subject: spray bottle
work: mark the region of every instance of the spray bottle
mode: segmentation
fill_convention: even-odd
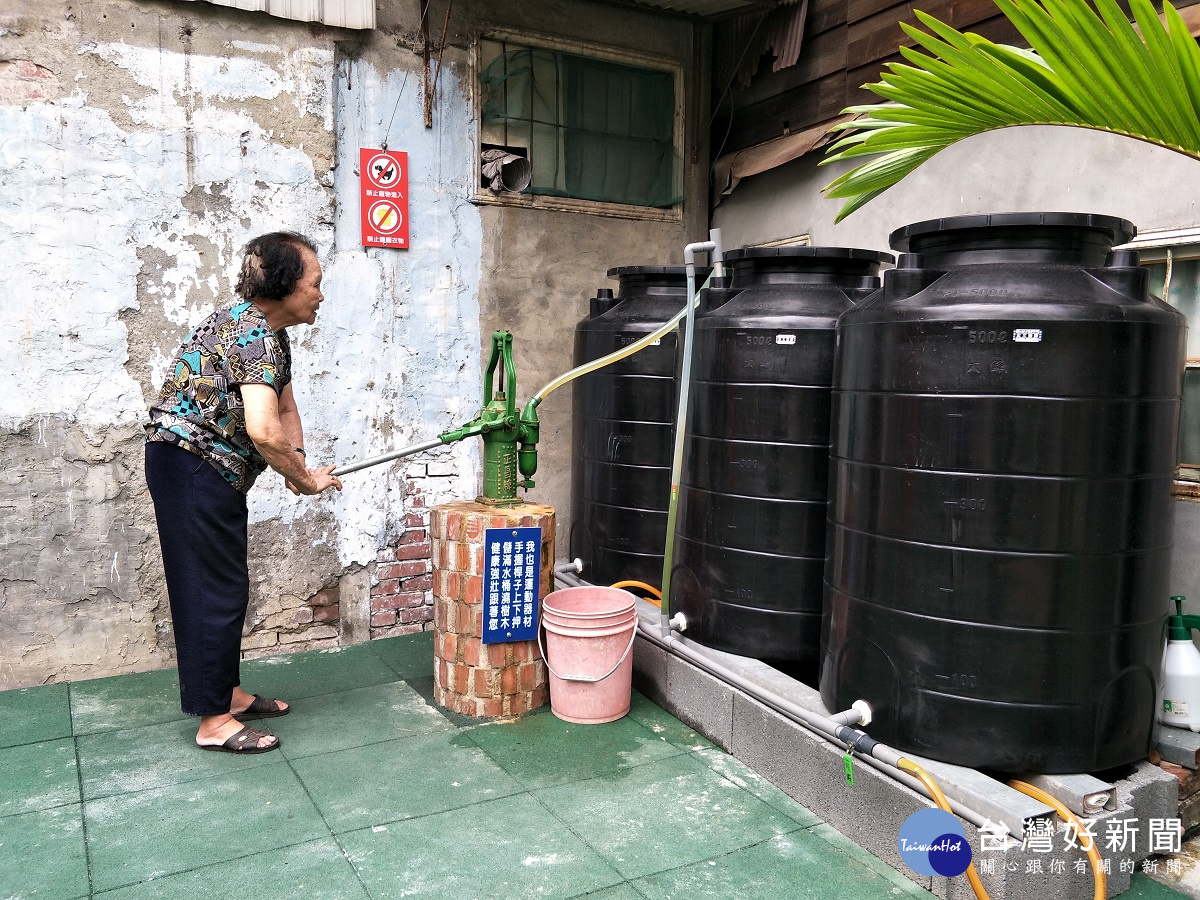
[[[1192,641],[1191,630],[1200,628],[1200,616],[1184,615],[1182,611],[1183,596],[1172,596],[1172,601],[1176,604],[1177,613],[1168,617],[1169,638],[1164,659],[1163,697],[1159,718],[1165,724],[1200,733],[1200,652]]]

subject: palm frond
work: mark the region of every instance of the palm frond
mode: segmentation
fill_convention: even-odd
[[[966,137],[1003,127],[1022,125],[1060,125],[1084,127],[1129,136],[1200,159],[1200,48],[1177,11],[1166,1],[1161,21],[1150,0],[1131,0],[1132,24],[1113,0],[1047,0],[995,0],[998,7],[1030,45],[1030,50],[994,43],[975,34],[961,32],[920,11],[915,14],[924,29],[900,24],[919,49],[901,48],[905,63],[890,63],[878,83],[865,86],[887,102],[848,108],[845,112],[861,117],[834,127],[840,134],[821,163],[875,156],[846,172],[823,189],[828,196],[848,199],[838,214],[837,222],[904,178],[938,151]]]

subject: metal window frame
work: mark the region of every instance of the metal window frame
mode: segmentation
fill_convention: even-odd
[[[477,74],[484,69],[483,52],[485,41],[552,51],[617,63],[639,68],[670,73],[674,80],[675,108],[673,118],[673,144],[681,159],[686,158],[684,113],[685,91],[685,69],[682,61],[595,43],[495,26],[482,29],[475,37],[472,55],[474,70],[471,78],[475,128],[475,159],[479,158],[483,145],[482,93]],[[474,204],[572,212],[632,220],[682,223],[686,199],[666,209],[580,199],[532,195],[497,194],[477,184],[469,198]],[[686,171],[682,175],[686,186]]]
[[[1200,226],[1180,228],[1155,230],[1140,233],[1132,242],[1122,245],[1121,249],[1130,249],[1138,251],[1141,264],[1154,263],[1171,263],[1174,259],[1200,260]],[[1175,480],[1176,486],[1176,495],[1200,499],[1200,463],[1178,463]],[[1185,358],[1185,370],[1200,370],[1200,357]],[[1200,321],[1195,325],[1200,328]]]

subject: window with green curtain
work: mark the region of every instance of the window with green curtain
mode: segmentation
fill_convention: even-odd
[[[532,194],[650,207],[668,207],[682,201],[682,171],[675,145],[675,81],[673,73],[540,48],[520,47],[492,40],[494,56],[479,75],[482,88],[482,121],[486,140],[527,150],[532,170]]]
[[[1166,285],[1167,260],[1153,261],[1142,264],[1149,270],[1151,294],[1165,299],[1187,317],[1189,323],[1186,354],[1187,360],[1184,374],[1181,400],[1178,451],[1179,477],[1189,481],[1200,481],[1200,245],[1188,245],[1170,249],[1171,274],[1169,286]]]

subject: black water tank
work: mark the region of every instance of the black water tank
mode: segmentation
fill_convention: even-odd
[[[834,431],[831,443],[830,539],[823,632],[822,700],[833,710],[864,698],[875,710],[871,736],[907,751],[967,766],[1010,772],[1093,772],[1143,759],[1150,748],[1163,643],[1173,516],[1171,492],[1186,327],[1182,315],[1150,295],[1135,252],[1110,250],[1135,235],[1132,224],[1112,217],[1071,213],[1025,213],[959,217],[909,225],[890,236],[893,248],[904,252],[879,293],[841,317],[834,385]]]
[[[671,331],[659,342],[604,368],[576,379],[573,384],[572,520],[569,552],[584,562],[583,578],[598,585],[629,579],[661,585],[675,417],[675,387],[674,372],[676,332]],[[616,298],[601,296],[593,300],[589,317],[579,322],[575,329],[574,364],[578,366],[614,352],[651,333],[683,309],[688,291],[684,266],[631,266],[609,269],[608,276],[619,280]]]
[[[708,646],[746,656],[787,664],[794,674],[815,685],[818,666],[825,540],[830,396],[837,317],[878,288],[880,263],[893,259],[890,254],[846,248],[791,246],[737,250],[726,254],[732,299],[697,314],[690,389],[691,396],[672,569],[670,609],[688,617],[687,636]]]

